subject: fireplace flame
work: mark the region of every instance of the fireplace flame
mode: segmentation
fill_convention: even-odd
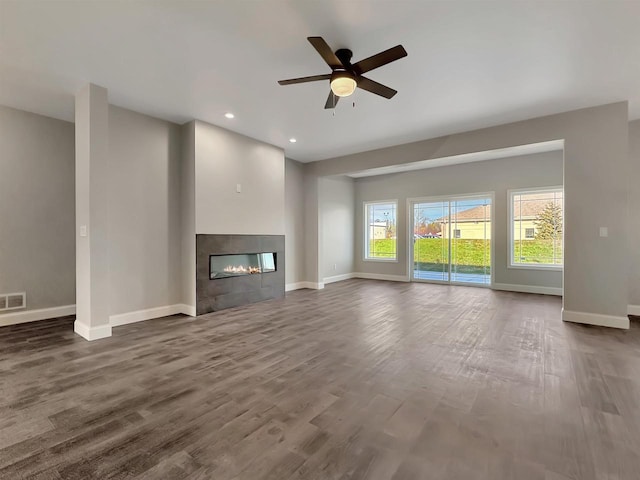
[[[256,274],[261,273],[261,269],[258,267],[254,267],[252,266],[246,267],[242,265],[238,266],[231,266],[231,265],[224,268],[223,270],[225,273],[242,274]]]

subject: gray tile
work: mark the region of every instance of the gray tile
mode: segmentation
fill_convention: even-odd
[[[284,295],[285,253],[285,241],[284,236],[232,235],[215,235],[199,234],[196,238],[196,285],[197,313],[201,314],[274,298],[279,298]],[[261,252],[276,252],[276,261],[277,271],[261,275],[251,275],[211,280],[209,276],[209,255],[217,254],[260,253]]]

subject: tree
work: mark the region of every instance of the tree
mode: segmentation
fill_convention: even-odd
[[[442,228],[442,224],[437,222],[430,222],[426,227],[426,232],[427,234],[436,235],[440,233],[441,233]]]
[[[420,216],[415,219],[414,228],[414,235],[426,235],[427,231],[427,221],[424,215],[420,213]]]
[[[433,221],[429,221],[424,215],[420,215],[415,221],[414,228],[414,234],[423,236],[430,235],[434,236],[439,234],[442,229],[442,224],[438,222]]]
[[[560,206],[555,203],[551,202],[545,205],[544,209],[540,212],[536,218],[535,223],[538,231],[536,237],[540,239],[552,239],[550,240],[558,239],[562,234],[562,210]]]
[[[387,222],[386,233],[386,238],[395,238],[396,236],[396,227],[395,222]]]

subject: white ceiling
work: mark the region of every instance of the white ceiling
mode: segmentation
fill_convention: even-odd
[[[287,156],[306,162],[584,107],[629,99],[631,119],[640,117],[640,2],[529,2],[336,0],[94,1],[0,0],[0,104],[69,120],[73,119],[73,93],[87,81],[108,87],[111,103],[180,123],[197,118],[285,148]],[[400,91],[391,101],[360,90],[348,101],[342,101],[334,113],[322,109],[328,93],[328,81],[283,87],[275,83],[280,79],[324,73],[330,71],[305,37],[322,35],[333,48],[352,48],[355,61],[402,43],[409,56],[366,75]],[[223,115],[230,110],[237,118],[228,121]],[[295,145],[288,142],[290,136],[299,139]]]

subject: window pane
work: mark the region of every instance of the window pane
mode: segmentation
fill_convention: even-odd
[[[465,198],[451,201],[451,224],[452,228],[451,253],[451,281],[456,282],[487,284],[491,284],[491,198]]]
[[[448,230],[450,221],[449,212],[449,201],[438,201],[434,202],[414,203],[414,236],[413,240],[414,262],[413,276],[417,279],[426,280],[449,281],[449,245]]]
[[[365,258],[370,259],[380,259],[395,260],[397,248],[397,203],[386,202],[384,203],[365,203],[365,210],[366,222],[365,229]]]
[[[513,251],[512,265],[534,265],[563,266],[563,190],[550,190],[546,191],[518,192],[512,194]]]

